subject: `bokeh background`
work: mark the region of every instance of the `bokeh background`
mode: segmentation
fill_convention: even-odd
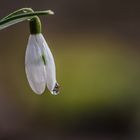
[[[17,9],[24,7],[30,7],[36,10],[46,10],[50,9],[55,12],[55,16],[41,17],[43,29],[43,33],[54,55],[57,69],[57,77],[58,81],[61,86],[61,90],[59,96],[53,96],[46,90],[44,94],[40,96],[33,93],[28,84],[25,73],[24,63],[25,51],[29,35],[29,29],[28,22],[24,22],[0,31],[0,140],[76,140],[140,140],[140,46],[140,2],[137,0],[88,0],[84,1],[78,0],[58,0],[24,0],[20,1],[16,0],[0,0],[0,18]]]

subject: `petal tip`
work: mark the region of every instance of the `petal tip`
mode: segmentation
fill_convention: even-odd
[[[38,90],[32,89],[34,93],[38,95],[42,95],[44,92],[44,90],[40,91]]]

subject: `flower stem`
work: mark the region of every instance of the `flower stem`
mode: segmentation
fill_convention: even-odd
[[[12,16],[3,20],[0,20],[0,25],[7,23],[11,21],[26,17],[28,19],[26,20],[33,18],[34,16],[47,15],[52,15],[53,13],[53,12],[49,10],[47,11],[36,11],[32,13],[25,13],[18,15]]]
[[[2,19],[0,20],[4,20],[10,17],[20,14],[30,12],[34,12],[33,9],[29,8],[22,8],[20,9],[15,11],[11,13]]]
[[[52,15],[54,14],[53,11],[49,10],[45,11],[35,11],[35,13],[32,9],[28,8],[24,8],[19,10],[18,10],[12,13],[0,20],[0,30],[1,30],[10,26],[26,20],[30,20],[35,17],[37,16],[44,15]]]
[[[39,17],[36,16],[32,18],[29,23],[30,25],[30,33],[32,34],[36,34],[41,33],[41,23]]]

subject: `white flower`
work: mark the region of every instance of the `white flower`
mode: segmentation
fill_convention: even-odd
[[[56,77],[55,64],[53,56],[42,34],[40,33],[38,34],[31,34],[29,38],[27,47],[26,51],[25,60],[25,69],[28,81],[33,91],[38,94],[42,94],[44,91],[46,86],[52,94],[57,95],[59,91],[59,86],[56,80]]]

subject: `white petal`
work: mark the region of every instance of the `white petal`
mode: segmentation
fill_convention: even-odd
[[[45,40],[42,34],[40,34],[38,38],[38,42],[40,45],[39,44],[41,51],[42,49],[42,53],[44,54],[46,62],[46,83],[48,88],[52,94],[57,95],[59,92],[59,87],[56,81],[56,71],[54,59],[52,54],[48,46],[48,45]]]
[[[26,51],[25,60],[25,69],[28,81],[33,91],[38,94],[42,94],[44,92],[46,85],[46,71],[45,66],[42,60],[42,53],[40,47],[38,46],[39,44],[37,43],[38,37],[38,35],[30,35]]]

